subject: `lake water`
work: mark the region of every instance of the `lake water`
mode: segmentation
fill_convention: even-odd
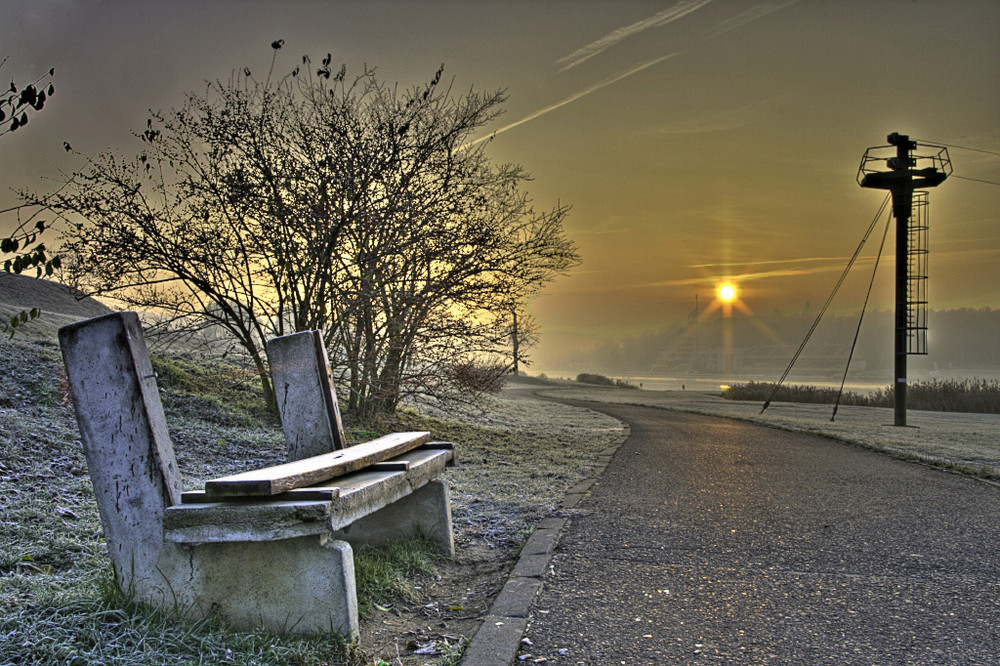
[[[743,384],[751,381],[760,382],[776,382],[780,377],[780,373],[773,376],[734,376],[730,378],[719,376],[694,377],[690,376],[670,376],[635,374],[631,375],[607,375],[612,379],[626,381],[645,390],[683,390],[705,392],[718,392],[723,385]],[[978,379],[992,381],[1000,380],[1000,373],[994,370],[970,369],[949,370],[942,372],[929,374],[919,370],[909,373],[909,383],[931,381],[936,378],[942,380],[954,379],[960,381]],[[844,388],[845,392],[863,394],[890,387],[891,378],[887,376],[882,380],[853,380],[849,377]],[[783,386],[804,385],[837,389],[841,381],[827,378],[809,378],[795,377],[794,373],[783,382]],[[543,372],[547,377],[556,378],[575,379],[577,372],[555,370]]]
[[[637,374],[633,375],[607,375],[612,379],[626,381],[645,390],[683,390],[705,392],[718,392],[723,385],[743,384],[750,381],[763,382],[775,382],[780,378],[780,374],[770,377],[760,377],[735,376],[728,379],[720,376],[696,377],[665,376]],[[845,392],[869,393],[889,386],[890,381],[888,377],[883,381],[848,381],[844,388]],[[840,385],[839,381],[827,379],[799,378],[791,377],[783,382],[784,386],[795,385],[806,385],[837,389]],[[543,372],[547,377],[575,379],[577,373],[557,370]],[[911,381],[925,379],[911,377]]]

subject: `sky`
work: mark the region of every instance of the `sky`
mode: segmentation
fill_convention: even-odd
[[[570,369],[601,341],[649,333],[685,320],[697,301],[703,313],[710,310],[717,284],[729,278],[739,289],[738,313],[799,312],[822,305],[882,203],[885,193],[859,187],[855,178],[866,147],[884,145],[890,131],[949,147],[955,173],[930,193],[929,301],[932,309],[1000,307],[1000,4],[994,0],[614,0],[487,2],[164,0],[156,3],[76,0],[0,0],[0,56],[9,56],[0,74],[24,83],[54,66],[56,94],[26,128],[0,138],[0,207],[12,202],[10,187],[48,188],[80,163],[61,148],[65,140],[85,155],[111,149],[133,155],[139,148],[129,131],[143,129],[149,111],[180,106],[185,92],[203,90],[205,80],[224,78],[235,69],[267,70],[272,56],[271,41],[284,39],[277,67],[291,70],[305,53],[348,65],[348,72],[375,65],[380,79],[407,87],[429,81],[441,63],[457,91],[506,89],[505,113],[482,133],[494,160],[521,164],[535,179],[527,186],[539,210],[571,204],[565,232],[577,243],[583,262],[550,285],[529,306],[542,331],[532,370]],[[835,312],[857,312],[863,301],[878,244],[870,241],[832,306]],[[892,238],[876,278],[871,307],[892,307]]]

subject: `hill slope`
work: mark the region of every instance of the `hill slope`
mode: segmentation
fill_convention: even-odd
[[[30,337],[39,336],[54,336],[56,331],[60,326],[82,319],[98,316],[112,312],[111,308],[73,288],[55,281],[7,273],[0,270],[0,316],[4,320],[23,310],[29,310],[36,307],[42,311],[42,316],[18,331]]]

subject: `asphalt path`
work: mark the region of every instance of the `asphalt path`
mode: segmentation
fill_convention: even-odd
[[[776,430],[732,420],[643,407],[573,402],[629,422],[632,432],[586,498],[575,509],[552,559],[552,568],[533,607],[521,652],[523,663],[610,664],[1000,664],[1000,488],[967,477],[946,473],[824,438]]]

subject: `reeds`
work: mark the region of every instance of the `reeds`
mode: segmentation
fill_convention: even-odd
[[[913,383],[908,385],[907,396],[907,408],[915,410],[1000,414],[1000,380],[970,379],[963,380],[947,379]],[[772,401],[830,404],[836,403],[837,389],[803,385],[780,386]],[[733,400],[765,402],[770,396],[774,388],[774,382],[752,382],[737,384],[722,392],[722,397]],[[845,391],[839,404],[875,407],[894,407],[894,388],[889,386],[875,390],[868,395]]]

